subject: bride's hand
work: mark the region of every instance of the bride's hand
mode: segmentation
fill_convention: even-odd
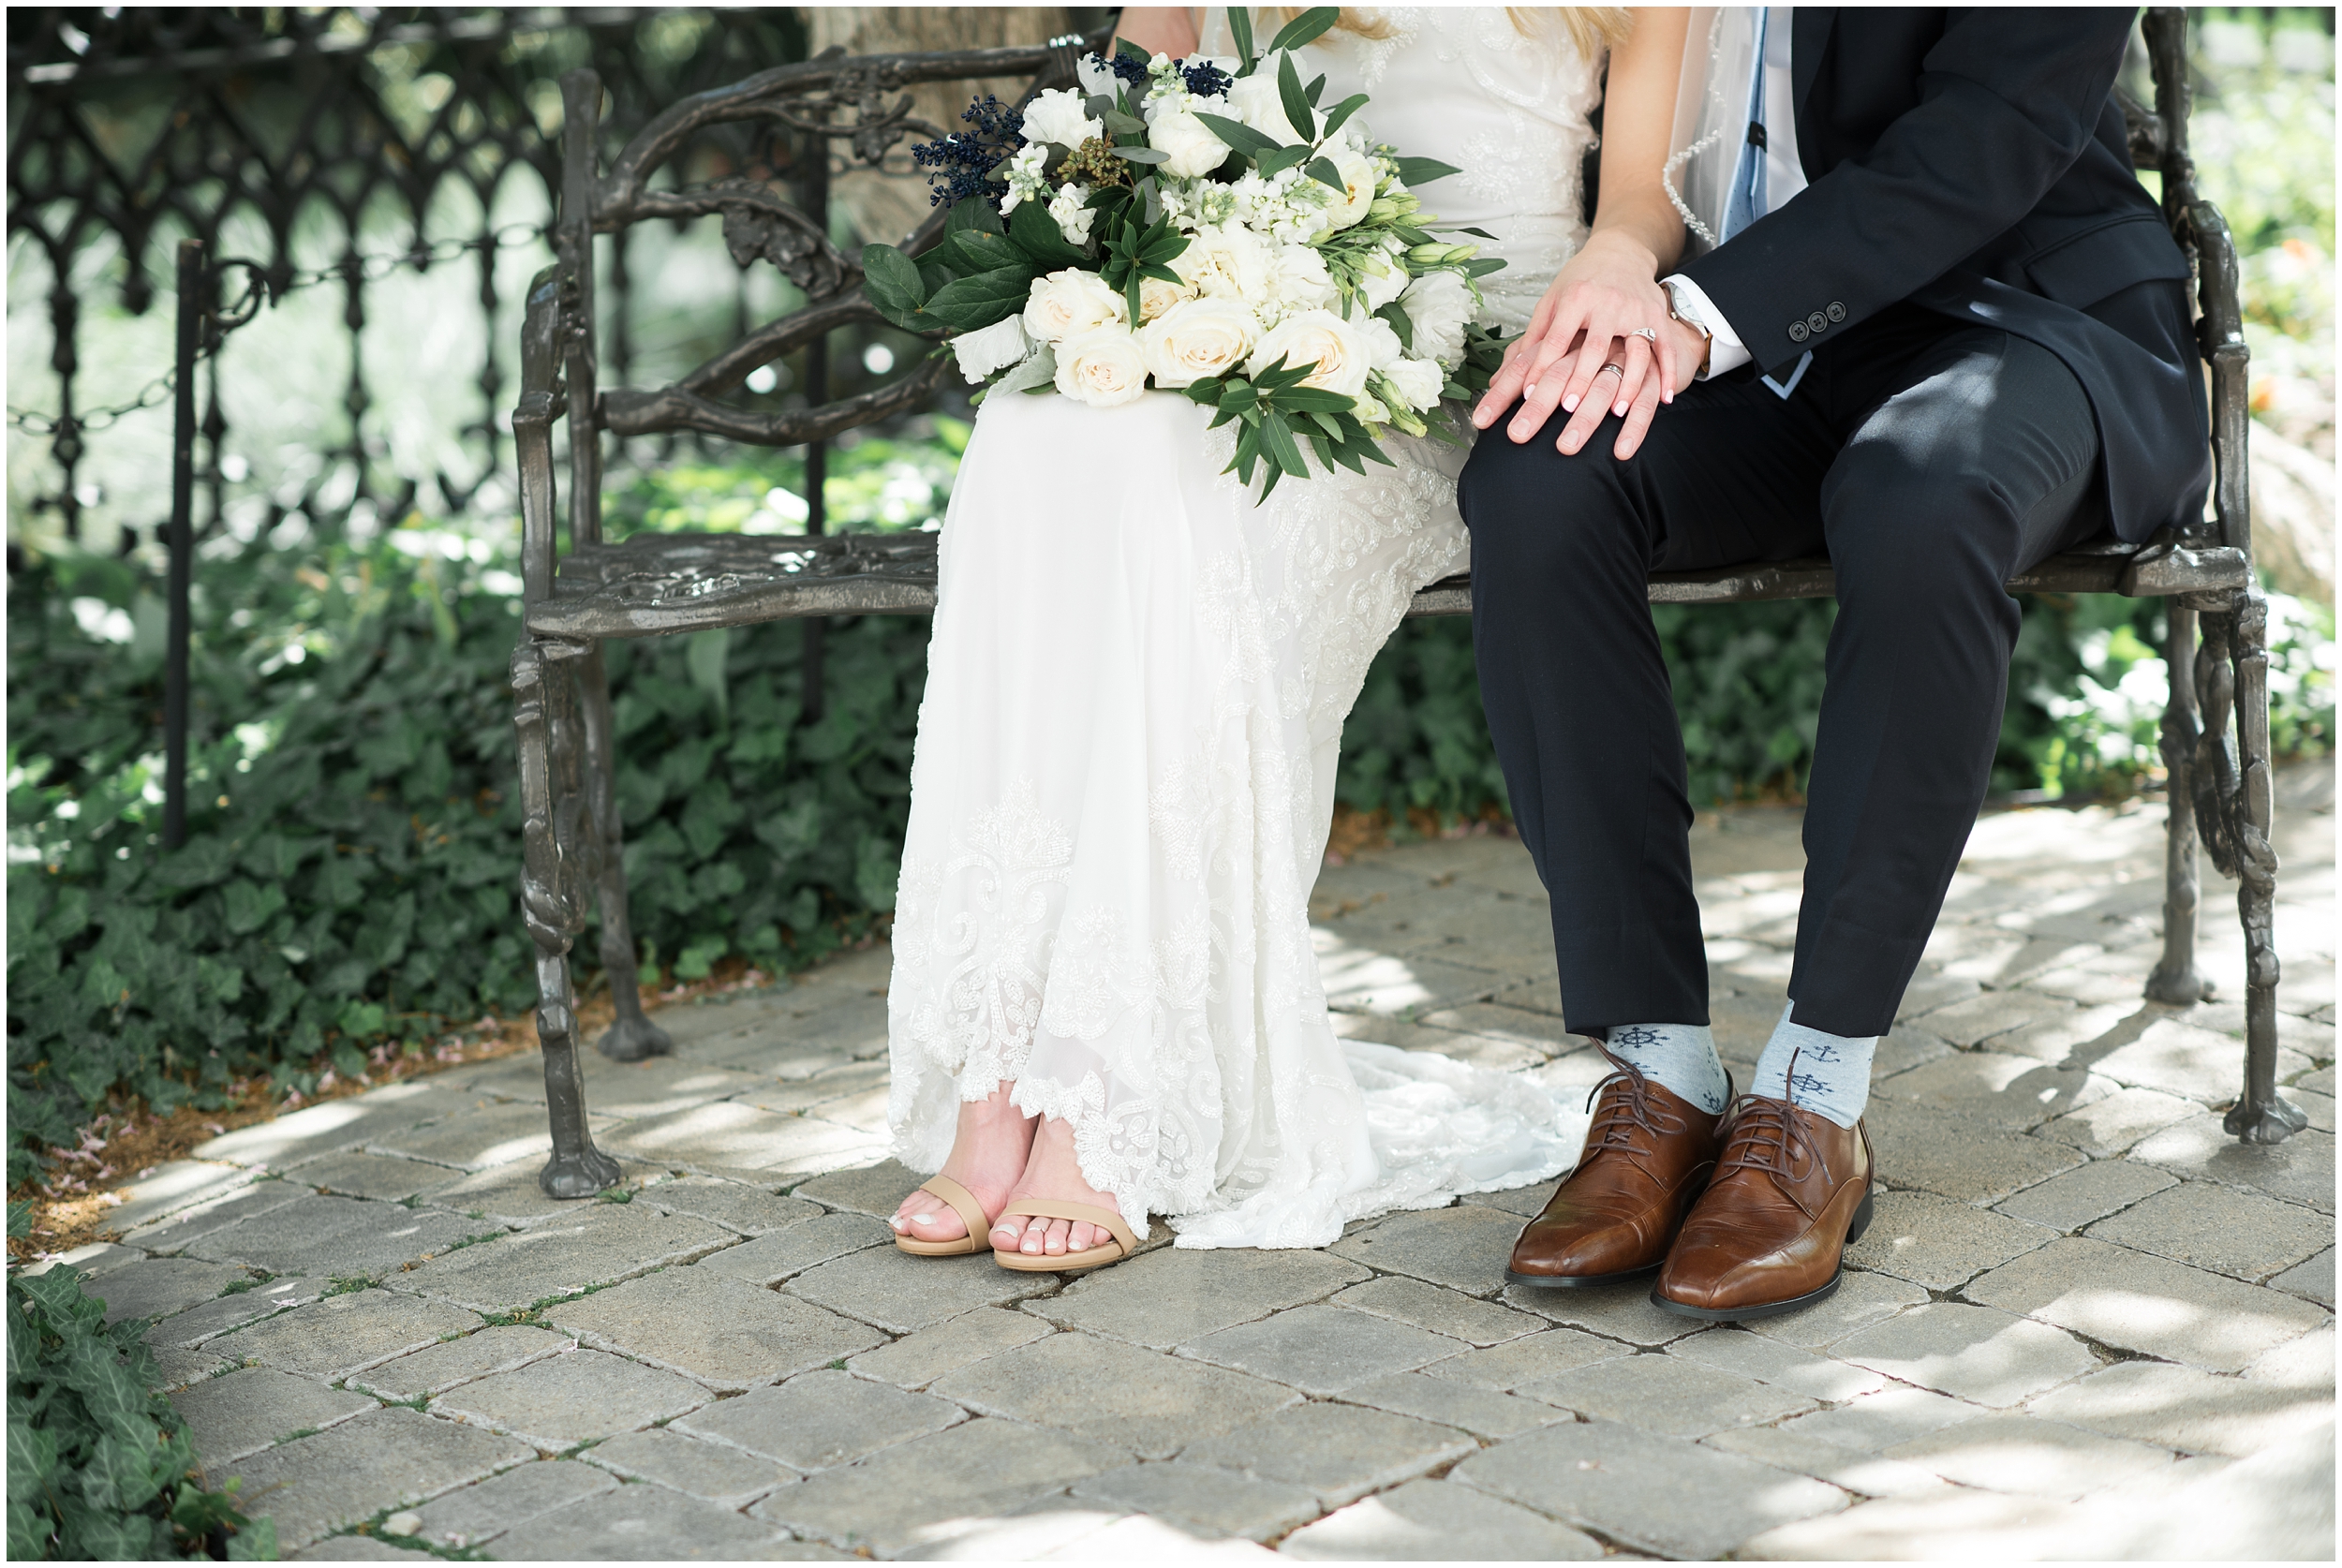
[[[1505,434],[1517,443],[1524,443],[1544,426],[1557,406],[1575,414],[1591,390],[1605,397],[1608,411],[1624,415],[1648,389],[1653,403],[1670,401],[1678,378],[1666,292],[1657,285],[1655,259],[1633,240],[1612,231],[1594,234],[1557,276],[1537,307],[1526,334],[1513,345],[1473,415],[1475,427],[1489,429],[1519,400]],[[1604,363],[1619,363],[1615,385],[1593,386]],[[1583,435],[1560,448],[1571,452],[1583,443]]]

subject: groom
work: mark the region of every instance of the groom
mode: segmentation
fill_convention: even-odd
[[[1579,451],[1559,451],[1561,365],[1475,448],[1459,490],[1473,541],[1475,645],[1483,699],[1520,831],[1549,890],[1567,1027],[1602,1037],[1612,1062],[1580,1164],[1514,1249],[1509,1277],[1534,1286],[1588,1285],[1655,1276],[1653,1302],[1689,1317],[1735,1322],[1795,1309],[1835,1290],[1843,1250],[1868,1220],[1874,1159],[1861,1123],[1875,1041],[1891,1027],[1985,792],[2020,617],[2007,577],[2108,528],[2132,542],[2201,513],[2209,469],[2182,254],[2133,172],[2112,85],[2135,13],[2126,9],[1798,8],[1767,9],[1746,93],[1750,117],[1720,245],[1665,279],[1679,381],[1631,457],[1614,456],[1615,418]],[[1646,574],[1827,553],[1839,592],[1805,817],[1806,875],[1786,1010],[1737,1102],[1711,1041],[1683,750],[1645,590]],[[1497,380],[1475,420],[1490,426],[1523,392],[1526,352]]]

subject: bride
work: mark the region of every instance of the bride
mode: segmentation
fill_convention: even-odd
[[[1004,1266],[1062,1271],[1119,1261],[1163,1214],[1187,1247],[1323,1247],[1352,1219],[1545,1179],[1574,1160],[1583,1121],[1525,1079],[1334,1037],[1311,939],[1306,903],[1327,842],[1341,728],[1372,658],[1419,588],[1467,565],[1453,488],[1463,450],[1391,435],[1392,466],[1286,482],[1262,506],[1225,469],[1233,435],[1182,395],[1156,392],[1110,410],[1055,396],[987,398],[963,460],[941,539],[941,576],[893,940],[890,1121],[900,1160],[933,1177],[894,1217],[898,1246],[926,1254],[992,1250]],[[1301,52],[1304,77],[1326,73],[1327,102],[1367,91],[1373,139],[1460,168],[1424,195],[1445,222],[1487,230],[1507,268],[1481,281],[1482,321],[1562,343],[1584,330],[1583,368],[1618,355],[1617,407],[1658,395],[1642,328],[1666,320],[1657,277],[1683,234],[1662,182],[1687,21],[1681,9],[1358,8]],[[1224,12],[1133,8],[1122,12],[1121,36],[1173,57],[1227,53]],[[1595,222],[1582,221],[1581,170],[1608,83]]]

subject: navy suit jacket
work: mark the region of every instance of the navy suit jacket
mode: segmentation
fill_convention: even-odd
[[[2072,370],[2091,399],[2100,434],[2107,510],[2112,529],[2128,541],[2201,516],[2210,477],[2207,430],[2186,288],[2190,269],[2156,204],[2137,181],[2113,86],[2136,10],[2124,8],[1795,7],[1791,56],[1799,156],[1811,184],[1784,206],[1683,268],[1744,339],[1759,369],[1784,376],[1802,354],[1902,301],[1967,323],[1992,325],[2047,348]]]

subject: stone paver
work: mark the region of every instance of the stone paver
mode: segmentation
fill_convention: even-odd
[[[1923,1190],[1960,1203],[1992,1204],[2083,1161],[2081,1153],[2064,1145],[1999,1130],[1959,1114],[1874,1099],[1864,1116],[1876,1153],[1878,1175],[1898,1188]]]
[[[619,1205],[577,1205],[581,1211],[571,1222],[552,1224],[446,1255],[386,1280],[393,1288],[425,1294],[490,1314],[522,1311],[539,1303],[600,1287],[662,1266],[682,1264],[739,1241],[734,1234],[704,1220]]]
[[[867,1547],[883,1558],[897,1556],[930,1538],[937,1526],[967,1516],[1007,1515],[1023,1502],[1128,1462],[1128,1453],[1111,1444],[1004,1420],[980,1419],[881,1451],[864,1462],[827,1471],[765,1497],[751,1511],[758,1516],[838,1547]]]
[[[1452,1291],[1405,1278],[1380,1277],[1335,1294],[1331,1304],[1388,1318],[1485,1348],[1546,1328],[1541,1319]]]
[[[482,1102],[447,1117],[402,1130],[373,1134],[364,1142],[367,1151],[474,1172],[520,1161],[541,1163],[551,1154],[551,1140],[543,1108],[540,1103]],[[598,1141],[619,1123],[601,1116],[589,1116],[589,1128]]]
[[[1027,1313],[998,1309],[981,1308],[849,1359],[847,1368],[858,1374],[912,1389],[924,1388],[942,1375],[1053,1333],[1049,1324]]]
[[[447,1171],[441,1166],[358,1151],[343,1151],[305,1161],[287,1173],[287,1182],[319,1192],[398,1204],[446,1183]]]
[[[784,1115],[733,1102],[718,1102],[624,1124],[622,1130],[606,1136],[596,1134],[614,1155],[634,1157],[704,1174],[719,1174],[725,1170],[795,1171],[824,1168],[884,1153],[887,1142],[882,1135],[806,1116]]]
[[[720,1276],[708,1279],[694,1268],[669,1269],[547,1308],[542,1321],[586,1344],[684,1374],[716,1390],[739,1392],[867,1350],[883,1341],[882,1336],[863,1324],[791,1297]]]
[[[238,1165],[194,1161],[172,1161],[156,1167],[153,1173],[119,1190],[123,1200],[107,1215],[111,1225],[132,1234],[167,1217],[232,1193],[250,1183],[254,1173]]]
[[[109,1215],[110,1221],[126,1231],[124,1243],[141,1251],[163,1257],[181,1252],[185,1243],[248,1216],[284,1206],[307,1193],[308,1190],[289,1181],[270,1178],[236,1181],[225,1191],[148,1223],[125,1225],[119,1219],[121,1208]]]
[[[2200,1107],[2193,1102],[2148,1088],[2124,1087],[2040,1127],[2039,1133],[2100,1158],[2123,1153],[2143,1138],[2199,1113]]]
[[[1969,1299],[2022,1313],[2113,1346],[2214,1370],[2237,1371],[2261,1352],[2332,1321],[2332,1314],[2305,1301],[2085,1237],[2070,1237],[2015,1261],[1968,1285]]]
[[[342,1197],[314,1195],[221,1229],[188,1244],[187,1256],[262,1269],[274,1274],[308,1274],[333,1277],[380,1278],[422,1259],[450,1252],[475,1236],[497,1233],[499,1228],[439,1211]]]
[[[1247,1372],[1319,1396],[1335,1394],[1361,1383],[1415,1368],[1461,1352],[1465,1342],[1393,1321],[1329,1306],[1305,1306],[1198,1339],[1182,1347],[1179,1354]]]
[[[1820,1349],[1861,1328],[1885,1320],[1930,1298],[1922,1287],[1881,1274],[1846,1270],[1834,1294],[1799,1312],[1745,1324],[1747,1330],[1786,1345],[1811,1350]]]
[[[2329,1246],[2323,1251],[2267,1281],[2271,1286],[2324,1305],[2331,1309],[2335,1305],[2335,1248]]]
[[[498,1226],[531,1228],[550,1221],[575,1220],[582,1206],[577,1201],[554,1199],[545,1194],[539,1183],[543,1161],[529,1158],[445,1180],[452,1173],[441,1167],[437,1173],[443,1181],[422,1195],[422,1202]],[[631,1161],[620,1161],[623,1184],[637,1184],[664,1174],[659,1167]]]
[[[1979,1418],[1989,1413],[1980,1406],[1917,1387],[1890,1386],[1876,1393],[1860,1397],[1842,1405],[1801,1416],[1780,1424],[1777,1430],[1799,1439],[1824,1442],[1857,1453],[1876,1454],[1911,1439],[1954,1424]]]
[[[2098,1364],[2087,1345],[2047,1324],[1992,1309],[1951,1302],[1932,1302],[1834,1342],[1832,1354],[1903,1382],[1989,1406],[2009,1407],[2042,1390],[2083,1374]]]
[[[185,1349],[305,1303],[316,1301],[334,1286],[331,1280],[309,1278],[285,1278],[258,1282],[249,1275],[235,1282],[247,1286],[176,1313],[156,1323],[145,1335],[146,1342],[155,1347]]]
[[[811,1553],[799,1544],[782,1540],[780,1530],[719,1505],[656,1486],[621,1486],[538,1520],[529,1529],[497,1542],[494,1556],[514,1561],[778,1560],[836,1560],[835,1554]]]
[[[1765,1424],[1815,1408],[1813,1401],[1787,1389],[1673,1355],[1642,1354],[1612,1360],[1525,1383],[1517,1392],[1594,1419],[1613,1421],[1676,1437],[1697,1437],[1728,1427]]]
[[[742,1508],[778,1487],[795,1483],[798,1474],[778,1461],[741,1449],[686,1436],[671,1426],[612,1437],[585,1451],[580,1457],[629,1480],[652,1483],[732,1508]]]
[[[922,1176],[889,1158],[873,1165],[831,1171],[793,1188],[792,1195],[820,1203],[828,1208],[861,1214],[882,1220],[895,1212],[904,1199],[920,1187]]]
[[[1953,1290],[1977,1275],[2055,1239],[2056,1231],[1922,1191],[1889,1191],[1875,1194],[1873,1222],[1860,1240],[1845,1253],[1846,1264],[1912,1281],[1934,1290]]]
[[[303,1160],[333,1150],[356,1146],[372,1137],[459,1113],[474,1103],[468,1097],[441,1087],[425,1078],[387,1086],[359,1096],[330,1101],[213,1138],[191,1150],[195,1160],[226,1162],[256,1170],[281,1170]]]
[[[1845,1504],[1847,1494],[1828,1485],[1701,1445],[1602,1422],[1550,1427],[1473,1456],[1455,1468],[1450,1479],[1593,1531],[1641,1550],[1693,1559],[1714,1558],[1766,1529],[1832,1511]]]
[[[1167,1458],[1199,1439],[1208,1439],[1296,1401],[1294,1390],[1253,1376],[1087,1335],[1056,1335],[976,1363],[932,1383],[928,1392],[981,1413],[1064,1429],[1078,1437],[1118,1447],[1144,1458]]]
[[[741,1183],[699,1176],[682,1176],[643,1189],[634,1200],[659,1209],[707,1220],[746,1235],[759,1236],[815,1219],[823,1212],[819,1206],[801,1198],[781,1196],[773,1191]]]
[[[83,1294],[104,1299],[109,1324],[132,1318],[167,1317],[222,1297],[231,1285],[249,1284],[252,1278],[241,1267],[185,1259],[151,1259],[119,1268],[83,1285]]]
[[[1864,1498],[1927,1496],[1943,1492],[1949,1484],[1934,1472],[1914,1464],[1861,1452],[1779,1427],[1731,1427],[1700,1439],[1701,1445],[1736,1455],[1779,1469],[1812,1477]]]
[[[1288,1536],[1279,1546],[1280,1554],[1307,1561],[1594,1561],[1605,1556],[1600,1543],[1579,1531],[1465,1487],[1441,1481],[1418,1480],[1351,1504]]]
[[[1056,1295],[1033,1301],[1028,1309],[1063,1326],[1163,1350],[1286,1308],[1325,1298],[1371,1276],[1368,1268],[1324,1253],[1299,1250],[1216,1250],[1193,1253],[1162,1249],[1075,1280]]]
[[[1431,1364],[1424,1369],[1429,1375],[1499,1391],[1512,1390],[1533,1381],[1629,1354],[1627,1345],[1568,1328],[1554,1328],[1488,1349],[1459,1354]]]
[[[1608,1339],[1646,1347],[1663,1346],[1704,1329],[1702,1323],[1661,1310],[1650,1302],[1648,1281],[1624,1285],[1585,1289],[1564,1289],[1507,1285],[1501,1299],[1506,1306]]]
[[[1520,1217],[1468,1202],[1454,1207],[1398,1214],[1359,1235],[1336,1243],[1329,1250],[1381,1270],[1401,1273],[1478,1296],[1490,1296],[1505,1288],[1504,1265],[1522,1227]]]
[[[215,1468],[235,1462],[296,1434],[321,1429],[379,1407],[371,1398],[289,1375],[271,1368],[252,1368],[230,1372],[193,1385],[170,1397],[205,1467]]]
[[[275,1523],[280,1547],[289,1551],[393,1508],[415,1504],[536,1457],[526,1442],[431,1417],[411,1410],[378,1408],[316,1435],[278,1446],[230,1468],[243,1478],[242,1498],[267,1498],[267,1514]]]
[[[856,1213],[821,1214],[817,1216],[709,1256],[701,1266],[758,1285],[774,1285],[837,1257],[879,1245],[891,1245],[893,1233],[882,1220]]]
[[[966,1418],[960,1408],[947,1400],[855,1378],[841,1370],[810,1372],[778,1387],[760,1388],[739,1398],[723,1400],[670,1425],[671,1429],[778,1461],[799,1472],[812,1472],[853,1462],[880,1449],[949,1427]]]
[[[1888,1381],[1876,1373],[1808,1353],[1741,1329],[1723,1329],[1689,1338],[1669,1348],[1668,1355],[1749,1377],[1824,1402],[1842,1402],[1881,1390]]]
[[[2173,1457],[2170,1450],[2092,1432],[2053,1421],[2011,1413],[1988,1415],[1893,1445],[1885,1456],[1926,1469],[1954,1483],[1991,1491],[2058,1498],[2076,1498],[2120,1484],[2146,1479],[2171,1468]]]
[[[498,1372],[507,1371],[556,1354],[574,1342],[540,1327],[518,1324],[492,1326],[403,1356],[351,1376],[348,1384],[394,1402],[408,1403]]]
[[[2130,1158],[2182,1175],[2250,1189],[2334,1214],[2335,1195],[2335,1135],[2306,1130],[2275,1146],[2245,1146],[2227,1133],[2218,1116],[2206,1113],[2175,1124],[2146,1139],[2130,1151]]]
[[[2078,1068],[2057,1067],[2024,1057],[2002,1055],[1987,1049],[1952,1052],[1903,1072],[1875,1078],[1874,1096],[1927,1110],[1954,1113],[2006,1132],[2030,1131],[2053,1117],[2080,1109],[2115,1091],[2116,1084]]]
[[[682,1414],[710,1401],[706,1391],[680,1376],[594,1350],[579,1349],[461,1385],[433,1401],[434,1413],[523,1439],[538,1449],[557,1451]]]
[[[2101,1160],[2061,1174],[1997,1204],[1999,1213],[2070,1234],[2176,1184],[2176,1179],[2164,1172],[2118,1161]]]
[[[785,1287],[789,1294],[873,1324],[890,1333],[902,1334],[927,1327],[970,1310],[1020,1301],[1054,1289],[1058,1276],[1001,1269],[987,1253],[947,1258],[913,1256],[890,1245],[871,1248],[833,1260],[792,1278]]]
[[[371,1289],[332,1295],[281,1313],[211,1343],[212,1350],[231,1359],[271,1366],[301,1376],[332,1382],[482,1326],[478,1314],[443,1304]]]
[[[547,1515],[571,1507],[619,1484],[611,1472],[573,1461],[556,1460],[525,1464],[440,1498],[417,1511],[417,1536],[435,1545],[462,1548],[495,1539]]]
[[[1305,1487],[1266,1481],[1176,1461],[1137,1465],[1089,1476],[1073,1487],[1073,1501],[1112,1510],[1135,1512],[1210,1532],[1263,1541],[1316,1518],[1323,1512],[1314,1492]]]
[[[2297,1389],[2160,1363],[2138,1361],[2112,1365],[2032,1401],[2028,1408],[2036,1415],[2166,1449],[2242,1458],[2275,1445],[2333,1418],[2332,1389]]]
[[[2147,1198],[2134,1207],[2091,1226],[2086,1235],[2238,1279],[2259,1280],[2280,1272],[2334,1245],[2335,1227],[2333,1218],[2252,1193],[2201,1181],[2186,1183]]]
[[[1192,1463],[1233,1471],[1259,1479],[1308,1487],[1330,1509],[1451,1462],[1476,1450],[1476,1442],[1457,1429],[1389,1413],[1338,1404],[1313,1402],[1297,1405],[1186,1449],[1181,1457]]]
[[[1340,1395],[1342,1401],[1416,1417],[1495,1441],[1569,1418],[1565,1411],[1538,1399],[1521,1398],[1459,1381],[1404,1372],[1352,1386]]]

